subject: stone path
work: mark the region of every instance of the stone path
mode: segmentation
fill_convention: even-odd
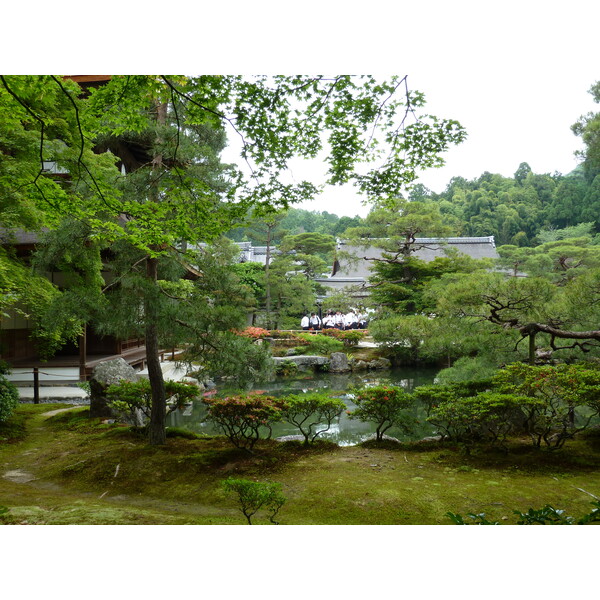
[[[89,399],[87,392],[79,387],[67,386],[39,386],[39,392],[40,402],[47,403],[58,401],[72,400],[79,403],[83,403]],[[34,393],[33,387],[17,386],[19,394],[20,400],[25,401],[33,401]]]
[[[34,475],[18,469],[5,472],[2,476],[3,478],[16,483],[28,483],[36,479]]]

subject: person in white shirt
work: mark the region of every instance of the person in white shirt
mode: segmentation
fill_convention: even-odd
[[[335,327],[341,330],[345,329],[345,322],[344,315],[339,311],[337,311],[334,318]]]
[[[355,329],[357,325],[357,318],[354,312],[355,311],[349,310],[351,311],[347,313],[344,318],[345,322],[345,328],[348,329]]]
[[[330,313],[329,313],[323,318],[322,323],[323,329],[331,329],[335,327],[334,316]]]
[[[304,315],[301,320],[301,328],[304,330],[308,330],[309,328],[310,322],[309,324],[309,319],[308,315]]]
[[[321,328],[321,320],[319,316],[315,313],[311,313],[311,318],[310,316],[309,323],[310,329],[316,330],[320,330]]]

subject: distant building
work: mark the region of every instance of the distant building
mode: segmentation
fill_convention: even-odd
[[[349,244],[344,241],[338,240],[337,249],[340,254],[340,259],[335,261],[332,274],[328,277],[314,279],[320,284],[329,288],[330,293],[334,293],[349,287],[362,287],[367,281],[371,273],[371,267],[375,261],[365,259],[379,258],[384,250],[374,246],[363,247]],[[475,259],[490,258],[495,259],[499,257],[493,236],[481,237],[427,238],[415,238],[415,244],[416,250],[412,255],[427,262],[446,255],[445,250],[449,248],[455,248],[460,252]],[[348,254],[352,258],[344,258],[343,254]]]
[[[255,262],[264,266],[266,264],[267,246],[253,246],[251,242],[236,242],[236,244],[240,249],[239,262],[243,263],[248,262]],[[270,253],[272,258],[280,252],[273,246],[271,246]]]
[[[240,250],[237,262],[242,263],[253,262],[266,266],[267,246],[253,246],[251,242],[234,242]],[[203,249],[210,245],[204,243],[199,243],[197,244],[187,245],[187,248],[191,250],[198,249]],[[274,246],[271,246],[270,251],[271,259],[281,252]]]

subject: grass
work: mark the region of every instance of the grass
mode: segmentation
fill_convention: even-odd
[[[0,426],[0,505],[10,508],[0,519],[7,523],[59,524],[244,524],[234,498],[224,491],[220,482],[228,476],[281,483],[287,500],[277,519],[283,524],[451,524],[445,513],[484,513],[494,520],[514,522],[513,510],[525,510],[551,504],[576,516],[589,512],[592,494],[600,496],[600,435],[596,430],[553,452],[536,450],[525,441],[513,441],[508,454],[483,447],[467,455],[459,448],[443,444],[369,444],[343,448],[324,441],[308,448],[294,442],[260,441],[254,456],[231,447],[223,436],[201,437],[172,430],[164,447],[148,446],[144,437],[130,428],[89,418],[87,408],[77,408],[50,416],[43,414],[56,406],[21,405],[8,423]]]

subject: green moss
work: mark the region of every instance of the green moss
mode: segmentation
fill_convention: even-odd
[[[465,514],[485,512],[490,519],[512,518],[512,512],[551,504],[575,515],[589,511],[590,494],[600,489],[600,455],[597,450],[598,436],[591,433],[556,452],[539,451],[528,445],[528,440],[512,440],[508,453],[482,448],[467,456],[459,448],[442,444],[391,444],[339,447],[323,441],[308,448],[294,442],[260,441],[254,455],[232,448],[222,436],[188,438],[175,433],[161,448],[148,445],[145,437],[133,429],[88,418],[86,409],[78,408],[46,418],[39,409],[18,410],[11,420],[22,428],[23,435],[11,443],[0,444],[0,463],[4,472],[21,470],[36,478],[24,484],[0,477],[0,504],[10,509],[0,517],[4,522],[108,524],[241,524],[238,510],[221,489],[221,481],[229,477],[280,483],[287,500],[277,520],[284,524],[450,524],[445,512]]]

